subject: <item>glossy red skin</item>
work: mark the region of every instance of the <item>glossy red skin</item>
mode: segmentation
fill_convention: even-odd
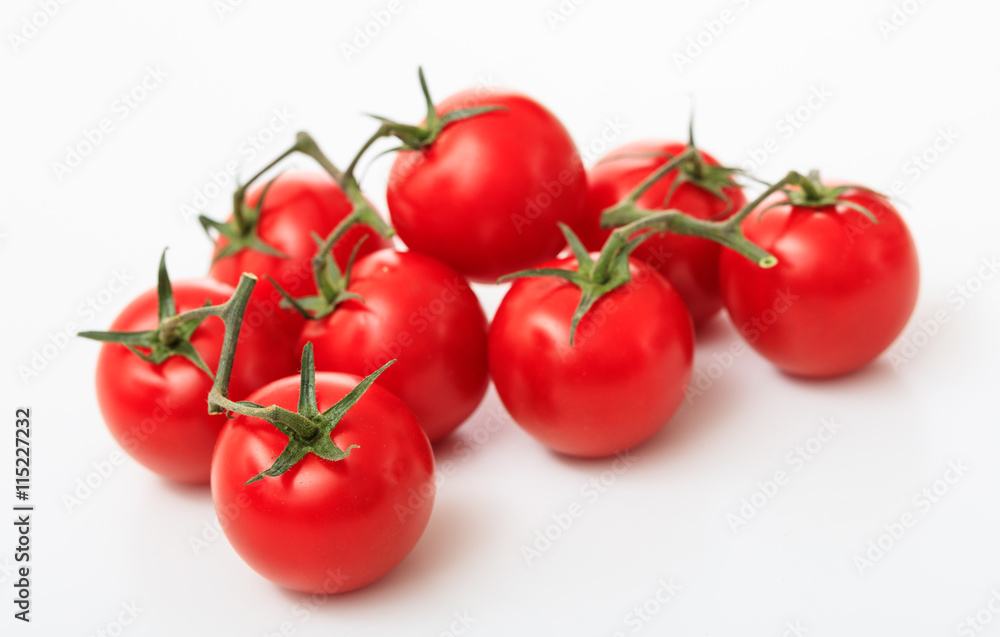
[[[273,344],[275,352],[286,353],[297,363],[299,349],[294,347],[304,322],[298,313],[280,308],[281,295],[265,277],[270,276],[295,297],[311,296],[317,293],[313,276],[311,261],[317,249],[312,233],[325,238],[352,210],[351,204],[338,185],[325,173],[302,171],[289,171],[278,176],[268,192],[259,218],[258,235],[263,241],[287,255],[288,259],[248,250],[212,263],[209,276],[234,286],[243,272],[256,274],[259,280],[253,292],[247,313],[278,324],[286,338]],[[366,226],[354,226],[334,247],[333,251],[340,268],[345,266],[353,248],[362,237],[368,236],[358,253],[362,255],[391,246],[389,242]],[[263,182],[247,194],[248,205],[255,206],[264,187]],[[221,236],[216,245],[217,251],[227,243]]]
[[[226,418],[207,414],[207,399],[213,380],[183,357],[173,356],[158,366],[140,359],[120,344],[102,344],[96,372],[97,397],[106,424],[119,445],[143,466],[166,478],[185,483],[208,483],[213,446]],[[230,395],[240,400],[274,379],[288,374],[291,370],[275,365],[270,351],[245,343],[241,332],[231,380]],[[234,291],[229,285],[210,279],[173,282],[175,301],[179,312],[195,309],[209,301],[216,305],[227,301]],[[110,331],[142,331],[156,328],[158,312],[156,289],[145,292],[129,304],[113,322]],[[191,341],[211,370],[216,370],[224,335],[223,323],[217,318],[209,318],[193,333]],[[257,329],[259,343],[271,339],[267,326]]]
[[[418,253],[381,250],[355,262],[348,290],[362,296],[365,302],[347,301],[322,320],[308,322],[300,336],[299,352],[306,342],[313,342],[317,370],[346,372],[366,376],[394,358],[399,360],[379,378],[379,384],[403,400],[415,414],[432,442],[443,439],[469,417],[482,401],[489,384],[489,370],[487,358],[487,320],[476,296],[465,279],[456,271],[435,259]]]
[[[696,326],[700,326],[716,315],[722,307],[718,273],[720,245],[705,239],[668,233],[649,238],[635,250],[632,257],[645,262],[666,277],[684,300]],[[611,151],[589,171],[587,210],[582,224],[574,229],[589,251],[599,251],[611,231],[600,228],[601,212],[620,201],[642,181],[670,159],[663,157],[620,157],[632,154],[666,153],[677,156],[687,148],[687,144],[675,142],[637,141]],[[746,198],[741,188],[735,186],[722,189],[730,204],[690,182],[680,184],[666,205],[666,197],[679,173],[674,169],[652,186],[638,200],[641,207],[652,210],[673,208],[699,219],[724,219],[746,205]],[[702,151],[705,162],[713,166],[720,165],[713,157]]]
[[[583,212],[586,195],[586,175],[575,146],[568,132],[552,113],[528,97],[512,93],[483,94],[468,89],[445,100],[436,107],[439,114],[452,109],[491,105],[505,106],[507,110],[487,113],[448,125],[428,149],[398,153],[390,174],[386,198],[393,223],[400,237],[411,250],[427,254],[447,263],[472,281],[494,283],[501,275],[534,266],[557,255],[566,244],[556,222],[576,225]]]
[[[239,556],[263,577],[285,588],[312,593],[342,593],[365,586],[389,572],[408,555],[423,533],[430,516],[435,493],[434,462],[430,444],[412,413],[399,399],[375,383],[335,427],[331,439],[341,449],[357,444],[348,457],[335,463],[310,453],[283,475],[244,485],[247,480],[270,466],[289,440],[272,425],[260,419],[238,416],[228,421],[219,438],[212,469],[212,499],[227,537]],[[316,385],[320,411],[329,408],[356,386],[361,378],[347,374],[317,373]],[[259,404],[296,409],[299,391],[299,377],[287,377],[260,389],[250,399]]]
[[[869,209],[880,221],[875,226],[860,213],[843,206],[822,208],[776,207],[759,216],[754,211],[742,225],[747,238],[772,253],[780,261],[776,267],[764,270],[726,248],[720,260],[722,291],[728,313],[736,326],[758,352],[787,373],[810,377],[826,377],[849,373],[876,359],[903,330],[915,306],[919,282],[919,266],[915,246],[907,228],[897,211],[881,196],[855,189],[845,192],[845,198]],[[789,303],[777,301],[776,290],[800,297]]]
[[[580,457],[602,457],[629,449],[649,439],[668,422],[681,403],[691,372],[693,356],[693,327],[682,300],[665,279],[640,262],[631,261],[632,282],[602,297],[580,321],[574,347],[569,347],[570,319],[581,297],[580,289],[563,280],[551,277],[518,279],[504,298],[491,325],[489,347],[491,373],[500,398],[515,421],[532,436],[555,451]],[[576,259],[567,258],[552,262],[551,267],[576,267]]]

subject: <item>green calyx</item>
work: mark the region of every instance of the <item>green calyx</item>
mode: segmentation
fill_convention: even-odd
[[[869,209],[843,197],[844,193],[850,190],[863,190],[884,196],[866,187],[854,185],[826,186],[821,181],[819,171],[813,170],[806,176],[798,175],[797,179],[791,181],[788,187],[782,189],[785,199],[776,202],[763,209],[760,214],[775,207],[786,205],[814,208],[822,208],[838,206],[844,206],[860,213],[877,225],[878,220]]]
[[[604,210],[601,217],[601,226],[605,228],[617,228],[608,239],[621,246],[638,232],[666,232],[699,237],[714,241],[738,252],[761,267],[772,267],[778,263],[776,258],[755,244],[746,239],[742,232],[741,223],[765,198],[795,179],[802,178],[798,173],[791,173],[735,214],[723,220],[699,220],[675,209],[651,210],[638,206],[638,199],[654,184],[695,154],[696,150],[690,146],[687,150],[661,166],[648,176],[618,203]]]
[[[391,237],[394,232],[372,208],[364,197],[359,184],[353,174],[354,161],[349,171],[341,172],[324,153],[311,135],[304,131],[297,133],[295,143],[252,177],[244,184],[238,186],[233,197],[233,220],[224,223],[200,216],[199,221],[209,235],[213,230],[227,239],[227,245],[214,256],[216,261],[233,255],[247,249],[283,258],[289,258],[283,252],[261,240],[258,234],[259,217],[267,192],[277,177],[267,182],[256,205],[252,207],[246,203],[246,191],[249,186],[284,159],[293,154],[300,153],[312,158],[335,180],[354,208],[351,217],[372,227],[385,237]]]
[[[362,237],[354,247],[342,274],[333,255],[331,248],[335,241],[325,241],[314,235],[318,248],[317,254],[313,259],[313,274],[319,294],[311,297],[295,298],[270,277],[267,278],[283,297],[282,306],[293,309],[308,320],[317,320],[328,316],[342,303],[349,300],[365,301],[360,295],[348,291],[351,271],[358,252],[367,237]],[[331,237],[335,238],[339,235],[335,230]]]
[[[332,443],[331,433],[349,409],[353,407],[372,384],[395,360],[391,361],[363,380],[341,400],[324,412],[319,412],[316,393],[315,369],[312,343],[307,343],[303,351],[299,401],[296,412],[274,405],[264,406],[248,401],[233,401],[228,398],[229,388],[236,351],[247,305],[256,283],[256,276],[244,272],[232,297],[224,304],[192,311],[180,317],[201,311],[208,315],[220,317],[224,321],[225,331],[217,371],[208,398],[208,413],[213,415],[234,413],[267,421],[288,437],[289,442],[270,468],[250,478],[246,485],[268,477],[280,476],[311,452],[325,460],[338,461],[348,457],[356,444],[342,450]]]
[[[419,81],[427,109],[424,123],[420,125],[403,124],[387,118],[376,115],[370,115],[381,123],[379,129],[359,153],[359,158],[376,139],[391,136],[397,138],[403,145],[391,150],[420,150],[431,146],[443,130],[449,124],[499,110],[507,110],[502,106],[483,106],[452,110],[439,115],[432,100],[422,68],[418,68]],[[356,162],[354,162],[349,170],[353,169]]]
[[[214,378],[213,373],[190,341],[192,335],[207,317],[217,315],[222,306],[211,306],[209,301],[203,308],[178,315],[172,289],[165,262],[166,250],[163,250],[159,264],[157,292],[158,296],[158,328],[151,330],[136,332],[111,332],[89,331],[79,333],[78,336],[101,342],[122,344],[141,359],[155,365],[161,364],[172,356],[180,356],[186,358],[210,377]]]
[[[727,208],[724,214],[731,212],[732,202],[723,189],[739,186],[733,179],[738,175],[743,175],[744,171],[738,168],[712,165],[707,162],[695,143],[694,132],[694,119],[692,114],[689,124],[689,135],[688,144],[689,156],[677,165],[678,174],[671,186],[664,200],[664,206],[668,205],[677,189],[684,183],[689,183],[708,192],[727,204]]]
[[[742,230],[742,221],[771,194],[791,184],[795,184],[806,178],[792,171],[735,214],[724,220],[701,220],[674,209],[650,210],[639,207],[638,200],[653,184],[697,155],[697,151],[692,144],[685,151],[664,164],[648,176],[617,204],[605,210],[601,218],[601,227],[614,228],[601,250],[598,260],[594,261],[574,233],[567,226],[559,225],[578,262],[578,270],[547,268],[521,271],[502,277],[500,281],[523,277],[550,276],[562,278],[581,289],[581,299],[571,319],[570,345],[574,344],[576,330],[580,321],[600,298],[630,281],[629,257],[638,245],[653,235],[665,232],[698,237],[714,241],[739,253],[763,268],[774,267],[778,262],[775,257],[746,238]]]
[[[259,236],[257,231],[260,214],[268,191],[276,178],[267,182],[255,206],[249,206],[246,201],[245,191],[248,184],[238,186],[233,201],[234,211],[233,218],[226,222],[219,222],[201,214],[198,219],[204,230],[209,233],[213,230],[226,239],[226,245],[214,255],[213,262],[232,256],[244,250],[251,250],[282,258],[289,258],[286,254],[264,242]]]
[[[310,453],[327,460],[338,461],[345,459],[357,445],[351,445],[344,449],[337,447],[331,440],[331,433],[343,417],[358,401],[381,374],[396,361],[391,361],[364,379],[343,398],[327,410],[320,412],[316,394],[315,368],[312,343],[307,343],[303,350],[298,407],[294,412],[275,405],[266,407],[247,401],[233,402],[221,397],[214,389],[209,401],[210,413],[235,412],[246,416],[264,419],[288,437],[287,445],[271,466],[248,480],[247,485],[265,478],[280,476]]]
[[[508,274],[498,280],[502,281],[518,278],[551,276],[564,279],[577,287],[581,290],[581,299],[572,317],[570,329],[570,346],[574,345],[577,328],[581,320],[600,298],[631,280],[628,259],[633,250],[644,240],[644,236],[613,245],[606,243],[596,263],[574,232],[565,224],[559,222],[559,227],[566,239],[577,261],[577,270],[550,268],[531,269]]]
[[[676,170],[677,174],[661,204],[668,207],[679,186],[685,183],[689,183],[707,192],[726,203],[727,207],[720,217],[728,215],[732,210],[732,202],[724,189],[739,186],[734,179],[738,176],[746,176],[746,172],[739,168],[714,165],[708,163],[695,143],[693,120],[693,115],[689,123],[689,137],[687,147],[680,156],[662,152],[627,154],[617,155],[610,158],[615,159],[629,157],[660,157],[669,160],[681,159],[671,165],[671,170]]]
[[[145,360],[161,362],[173,354],[189,358],[214,379],[208,398],[208,413],[213,414],[236,413],[249,417],[260,418],[270,423],[289,438],[289,443],[271,466],[248,480],[246,485],[268,477],[280,476],[310,452],[329,461],[338,461],[348,457],[357,444],[342,450],[332,442],[331,433],[343,417],[358,401],[381,374],[396,361],[392,360],[363,380],[342,399],[322,413],[318,408],[312,343],[307,343],[303,351],[299,403],[295,412],[275,405],[264,406],[248,401],[231,401],[228,395],[236,350],[246,309],[257,280],[253,274],[243,273],[231,298],[218,306],[207,305],[181,314],[177,314],[164,260],[161,256],[158,290],[160,323],[156,330],[135,333],[85,332],[78,335],[104,342],[120,343],[128,347]],[[211,315],[223,320],[225,330],[217,371],[214,377],[188,339],[199,324]],[[151,353],[140,352],[136,348],[147,348]]]
[[[369,226],[386,238],[391,238],[393,231],[366,202],[364,206],[356,206],[353,212],[342,220],[325,240],[313,234],[313,238],[317,245],[317,251],[312,260],[313,277],[319,294],[311,297],[295,298],[270,277],[267,278],[283,297],[282,306],[299,312],[304,318],[312,320],[324,318],[330,314],[342,303],[349,300],[365,301],[361,296],[348,291],[351,269],[359,251],[367,236],[362,236],[353,248],[347,264],[342,273],[337,263],[332,248],[353,227],[360,224]]]
[[[667,232],[711,240],[736,252],[763,268],[770,268],[779,264],[776,257],[747,239],[742,230],[743,221],[769,197],[780,190],[788,198],[774,205],[794,204],[815,207],[842,205],[858,210],[874,221],[874,216],[864,208],[842,197],[844,192],[857,186],[827,187],[820,182],[818,173],[814,171],[807,176],[791,171],[730,217],[720,220],[700,220],[675,209],[653,210],[641,208],[637,200],[671,170],[698,170],[697,166],[704,163],[694,144],[692,135],[691,142],[683,153],[672,158],[650,174],[620,201],[602,212],[601,223],[602,228],[613,228],[595,263],[569,228],[562,227],[565,236],[578,261],[578,271],[568,271],[550,268],[525,271],[511,274],[501,279],[531,276],[557,276],[581,288],[581,300],[573,316],[570,339],[572,346],[579,321],[600,298],[630,280],[628,257],[642,241],[655,234]],[[725,173],[716,173],[713,178],[721,182],[720,175],[725,174],[727,182],[735,171],[727,168]]]

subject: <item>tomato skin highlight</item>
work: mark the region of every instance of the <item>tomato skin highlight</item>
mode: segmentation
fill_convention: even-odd
[[[728,249],[721,254],[720,267],[723,295],[730,318],[754,349],[786,373],[809,377],[831,377],[855,371],[877,358],[902,332],[915,307],[919,284],[919,264],[914,242],[901,216],[884,197],[864,190],[850,189],[841,197],[869,209],[878,220],[877,226],[857,211],[843,206],[815,208],[784,205],[771,209],[759,217],[755,211],[742,224],[747,237],[777,257],[778,266],[763,270]],[[762,210],[776,199],[762,203]]]
[[[184,357],[172,356],[158,366],[142,360],[121,344],[105,343],[101,345],[96,374],[97,397],[105,423],[118,444],[142,465],[161,476],[179,482],[208,484],[212,452],[225,417],[208,415],[206,401],[213,380]],[[238,400],[275,379],[291,373],[292,369],[275,364],[275,357],[267,350],[245,342],[242,333],[229,393]],[[235,291],[229,285],[210,279],[175,281],[173,291],[178,311],[183,312],[199,308],[208,300],[215,304],[225,303]],[[142,293],[117,316],[110,330],[130,332],[156,329],[158,322],[157,290],[153,289]],[[207,318],[192,335],[191,342],[211,369],[216,369],[224,336],[223,323],[216,318]],[[266,343],[275,335],[267,326],[258,326],[254,343]]]
[[[666,233],[647,239],[631,256],[646,263],[668,279],[685,302],[697,327],[714,317],[722,307],[718,268],[721,245],[706,239]],[[670,159],[662,156],[626,157],[621,156],[657,153],[678,156],[687,149],[687,143],[652,141],[631,142],[610,152],[592,167],[588,175],[588,195],[586,213],[581,224],[574,229],[589,251],[599,251],[612,230],[600,228],[601,213],[621,200],[642,181]],[[720,220],[732,215],[746,205],[746,198],[741,188],[735,185],[721,189],[729,203],[690,182],[680,184],[667,203],[666,197],[679,174],[677,170],[672,170],[647,190],[637,201],[642,207],[651,210],[677,209],[695,218]],[[705,164],[719,166],[718,162],[709,154],[701,152]]]
[[[693,358],[693,327],[683,301],[666,280],[642,262],[630,261],[632,281],[602,297],[579,322],[574,347],[569,346],[570,321],[581,296],[580,289],[553,276],[516,280],[496,312],[490,332],[490,369],[500,398],[517,424],[550,449],[569,455],[585,457],[608,456],[643,443],[665,426],[682,402],[691,373]],[[574,257],[559,259],[546,267],[576,267]]]
[[[412,250],[430,255],[453,267],[472,281],[493,283],[504,274],[531,267],[556,256],[566,244],[556,222],[577,225],[586,199],[586,175],[579,154],[567,130],[552,113],[530,98],[514,93],[480,94],[472,89],[455,94],[436,106],[438,114],[457,108],[497,105],[507,108],[448,124],[430,147],[419,151],[403,151],[397,155],[389,177],[387,201],[392,221],[401,239]]]
[[[332,431],[332,441],[342,449],[358,444],[347,458],[334,462],[309,454],[280,477],[268,477],[246,486],[245,481],[271,465],[289,439],[266,421],[239,415],[227,421],[216,447],[212,473],[212,498],[228,539],[241,558],[263,577],[285,588],[310,593],[342,593],[360,588],[384,576],[409,554],[427,526],[435,496],[434,463],[431,447],[415,417],[399,399],[375,383]],[[320,411],[330,408],[362,379],[347,374],[320,372],[315,377]],[[287,377],[256,391],[249,399],[263,405],[276,404],[294,411],[299,397],[299,377]]]
[[[351,203],[335,181],[324,173],[305,171],[289,171],[278,176],[268,191],[259,218],[258,235],[262,241],[288,256],[287,259],[248,249],[214,262],[209,273],[211,277],[236,287],[243,272],[255,273],[259,280],[253,292],[247,312],[248,320],[256,314],[258,320],[277,323],[287,338],[272,344],[276,352],[285,353],[297,365],[297,337],[305,321],[296,312],[279,307],[282,297],[266,277],[270,276],[295,297],[315,295],[317,291],[312,271],[312,259],[317,249],[312,232],[324,238],[353,210]],[[353,248],[362,237],[368,237],[358,251],[362,256],[392,244],[369,228],[360,225],[350,229],[332,249],[338,264],[343,269]],[[266,184],[260,183],[247,194],[247,204],[252,207],[256,205]],[[216,253],[228,243],[224,236],[216,241]]]
[[[417,417],[432,443],[447,436],[475,411],[488,389],[489,371],[487,356],[487,319],[467,280],[456,271],[435,259],[419,253],[381,250],[355,262],[348,291],[360,294],[365,301],[348,300],[323,319],[307,322],[299,341],[299,350],[308,342],[313,342],[316,370],[348,372],[365,377],[393,358],[399,360],[379,378],[378,383],[403,400]]]

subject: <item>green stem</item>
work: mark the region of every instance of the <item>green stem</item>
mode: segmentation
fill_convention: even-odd
[[[233,200],[233,213],[237,226],[241,232],[245,233],[250,230],[243,214],[243,206],[246,191],[254,182],[284,159],[294,153],[298,150],[298,142],[252,176],[246,183],[242,184],[234,191]]]
[[[774,193],[791,184],[800,185],[808,180],[799,173],[792,171],[772,185],[733,216],[724,221],[708,221],[697,219],[677,210],[653,211],[644,210],[635,205],[634,191],[621,203],[605,212],[609,220],[623,224],[612,232],[594,268],[593,279],[599,283],[607,281],[617,254],[624,248],[635,234],[641,232],[669,232],[712,240],[741,254],[761,267],[768,268],[777,264],[777,258],[744,237],[741,227],[742,221]]]
[[[729,220],[722,222],[715,222],[699,220],[676,210],[669,210],[650,215],[614,230],[609,237],[610,250],[602,250],[601,256],[595,267],[595,280],[601,281],[606,279],[614,252],[623,249],[631,237],[640,232],[666,232],[702,238],[713,241],[736,251],[763,268],[772,267],[777,263],[776,258],[765,250],[745,238],[738,223],[734,224]]]
[[[305,439],[310,439],[318,433],[318,427],[307,418],[275,406],[263,407],[244,402],[235,402],[227,398],[234,360],[246,308],[257,279],[253,274],[243,273],[232,297],[224,304],[214,307],[200,308],[174,318],[191,317],[196,313],[211,310],[207,315],[220,317],[225,325],[225,333],[216,375],[208,400],[210,414],[216,414],[228,411],[251,417],[258,417],[270,421],[278,421],[288,426]]]
[[[257,282],[256,276],[245,272],[241,277],[233,297],[222,306],[222,311],[219,315],[225,323],[225,333],[215,380],[213,386],[213,391],[217,388],[223,388],[221,396],[227,396],[232,370],[232,360],[235,354],[245,310],[250,298],[251,293]],[[211,397],[209,403],[211,413]]]
[[[307,133],[303,131],[296,134],[296,143],[294,149],[312,158],[323,167],[330,176],[346,191],[345,176],[329,159],[321,150],[313,138]]]
[[[321,266],[325,255],[332,250],[333,246],[355,225],[360,222],[366,211],[356,209],[340,221],[322,243],[313,259],[314,270],[319,265]]]
[[[281,408],[276,405],[265,407],[252,405],[246,402],[235,402],[217,393],[214,387],[209,396],[210,409],[217,409],[209,412],[215,414],[226,412],[237,413],[244,416],[258,418],[271,422],[277,422],[287,426],[304,439],[309,440],[313,439],[319,432],[319,427],[307,418],[296,413]]]
[[[390,127],[383,123],[376,131],[364,144],[355,155],[345,171],[344,172],[345,180],[355,180],[354,173],[359,162],[362,157],[377,140],[390,135]]]
[[[658,168],[658,169],[649,175],[635,188],[625,197],[622,203],[628,203],[633,204],[651,187],[670,171],[674,169],[687,159],[696,154],[696,151],[693,146],[689,146],[686,150]]]
[[[217,306],[207,306],[188,311],[181,314],[164,319],[160,325],[160,341],[166,345],[171,345],[176,343],[178,338],[176,332],[182,323],[193,319],[202,320],[214,316],[221,316],[220,310],[230,302],[228,300],[225,304]]]
[[[432,131],[436,129],[439,123],[439,119],[432,99],[429,90],[422,67],[418,67],[418,78],[425,101],[427,112],[425,119],[424,127],[428,130]]]
[[[746,205],[738,212],[725,222],[738,227],[741,223],[751,212],[757,208],[769,197],[786,186],[798,184],[808,181],[804,176],[795,171],[789,171],[782,179],[772,184],[757,197]]]
[[[248,188],[265,173],[270,170],[283,160],[296,152],[300,152],[313,158],[343,187],[344,176],[322,152],[313,138],[305,131],[297,133],[295,143],[251,177],[246,183],[242,184],[234,191],[233,200],[233,214],[237,227],[242,234],[248,233],[251,229],[243,213],[245,196]]]
[[[802,190],[808,200],[815,201],[822,199],[822,193],[821,191],[822,185],[818,183],[818,174],[814,172],[807,177],[799,175],[799,179],[796,183]]]

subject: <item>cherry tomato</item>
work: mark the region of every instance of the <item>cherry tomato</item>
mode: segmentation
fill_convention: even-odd
[[[316,293],[311,261],[317,249],[312,233],[325,238],[352,209],[350,202],[333,179],[324,173],[303,171],[290,171],[279,175],[268,190],[259,217],[257,232],[260,240],[289,257],[287,258],[247,249],[213,262],[209,275],[233,286],[237,285],[241,274],[249,271],[259,278],[247,311],[248,325],[255,314],[261,320],[278,323],[286,337],[273,345],[276,351],[287,352],[294,360],[297,356],[296,339],[302,327],[302,319],[297,313],[280,309],[281,296],[265,276],[270,276],[292,295],[303,296]],[[389,242],[367,227],[359,225],[349,230],[334,246],[333,252],[340,267],[345,266],[354,247],[362,237],[368,237],[358,250],[360,255],[391,246]],[[247,206],[255,207],[266,184],[259,184],[247,196]],[[226,239],[220,236],[216,245],[216,253],[226,245]]]
[[[721,255],[721,281],[725,305],[732,320],[746,340],[777,367],[792,374],[813,377],[834,376],[856,370],[873,360],[899,336],[915,307],[919,281],[917,252],[906,225],[887,199],[864,189],[850,188],[840,198],[869,210],[878,220],[877,226],[860,212],[841,204],[819,207],[783,205],[759,215],[754,211],[743,223],[745,236],[777,257],[778,266],[764,270],[727,249]],[[776,199],[763,203],[761,209],[774,203]]]
[[[586,195],[586,175],[574,143],[563,125],[545,108],[528,97],[512,93],[482,94],[469,90],[454,95],[435,106],[438,113],[495,104],[504,108],[447,125],[431,146],[419,151],[400,151],[390,172],[387,200],[392,221],[401,239],[414,251],[425,253],[445,262],[473,281],[494,283],[501,275],[534,266],[557,255],[566,243],[556,224],[561,221],[574,226],[582,213]]]
[[[358,444],[348,457],[338,461],[326,460],[310,453],[281,476],[265,478],[247,485],[247,480],[270,466],[288,443],[288,438],[265,420],[238,415],[227,421],[217,444],[212,471],[213,500],[227,537],[240,557],[259,574],[280,586],[304,592],[339,593],[361,588],[385,575],[408,555],[423,533],[429,519],[435,494],[434,463],[431,448],[416,418],[400,400],[376,384],[348,411],[332,431],[331,440],[342,450]],[[316,390],[320,411],[328,409],[355,387],[361,378],[339,373],[317,373]],[[287,377],[256,391],[249,400],[262,405],[274,404],[295,411],[299,396],[299,377]]]
[[[721,245],[703,238],[664,233],[646,240],[632,253],[634,258],[645,262],[666,277],[684,300],[696,326],[700,326],[716,315],[723,305],[717,276]],[[599,251],[611,229],[602,229],[599,224],[602,211],[620,201],[643,180],[673,157],[682,154],[688,146],[684,143],[649,141],[638,141],[623,146],[609,153],[589,171],[587,208],[583,223],[575,229],[588,250]],[[676,209],[698,219],[724,219],[746,205],[746,198],[741,188],[736,185],[722,187],[720,191],[725,201],[706,189],[689,181],[680,183],[667,201],[667,196],[681,172],[675,169],[667,173],[638,199],[640,206],[651,210]],[[717,168],[720,164],[707,153],[701,152],[704,164]]]
[[[693,354],[692,322],[680,297],[663,277],[641,262],[633,260],[629,262],[632,281],[601,297],[578,323],[574,346],[569,345],[571,318],[581,298],[581,289],[561,279],[550,277],[518,279],[500,304],[490,330],[489,349],[491,374],[501,400],[515,421],[526,431],[549,448],[570,455],[588,457],[607,456],[638,445],[654,435],[668,422],[681,403],[691,373]],[[571,257],[552,262],[548,267],[576,269],[576,259]]]
[[[126,452],[147,468],[168,479],[191,483],[208,483],[212,451],[225,418],[207,414],[206,399],[213,380],[185,357],[172,356],[159,365],[146,362],[120,344],[106,343],[101,346],[96,375],[97,396],[104,420],[113,436]],[[278,337],[269,326],[259,325],[245,336],[242,332],[230,389],[232,397],[239,399],[277,378],[294,373],[295,364],[261,346]],[[229,285],[210,279],[177,281],[173,285],[174,298],[179,313],[202,307],[207,300],[216,305],[226,302],[234,291]],[[130,332],[156,329],[158,322],[158,292],[153,288],[139,296],[122,311],[111,326],[111,331]],[[210,369],[215,369],[220,355],[224,334],[223,322],[209,317],[194,332],[190,341]]]
[[[487,320],[475,294],[462,274],[432,258],[418,253],[383,250],[358,260],[354,265],[348,290],[361,296],[365,301],[348,300],[323,319],[307,322],[300,338],[299,351],[308,342],[313,342],[317,370],[346,372],[366,376],[392,359],[399,360],[379,378],[378,383],[403,400],[415,414],[432,442],[442,439],[468,418],[480,403],[488,387],[489,375],[487,356]]]

